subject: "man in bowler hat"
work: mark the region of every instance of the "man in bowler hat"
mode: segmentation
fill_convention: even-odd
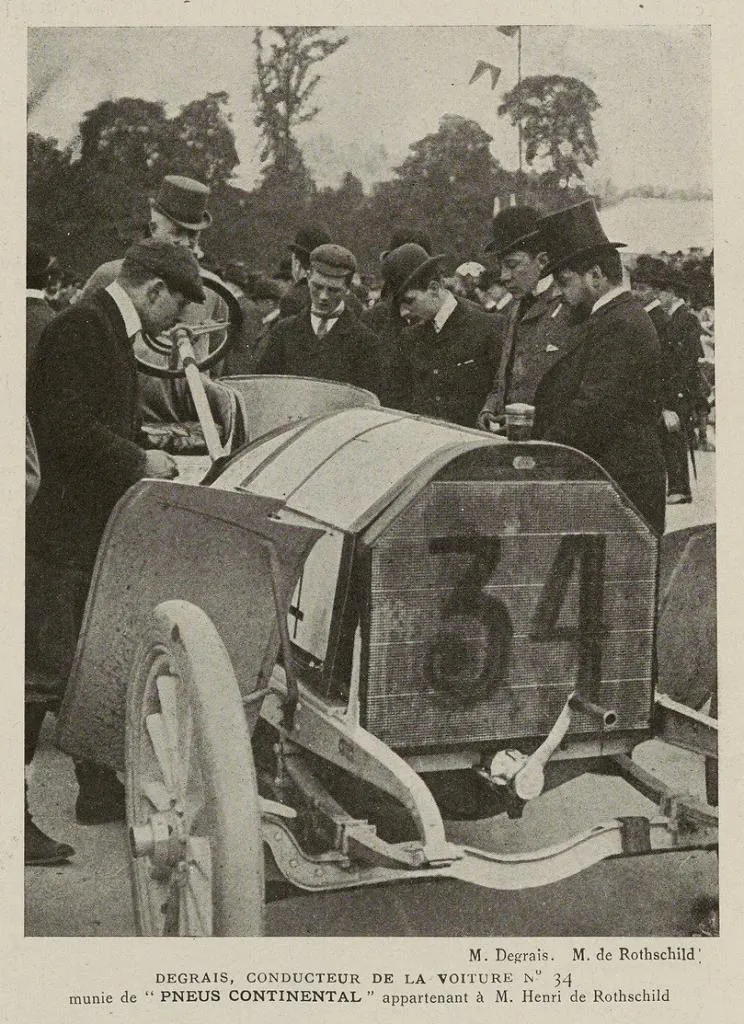
[[[499,261],[501,283],[515,299],[509,308],[500,363],[478,418],[478,426],[487,430],[503,428],[505,406],[511,403],[533,404],[535,390],[542,376],[560,356],[572,330],[573,316],[571,309],[563,301],[547,269],[548,257],[537,229],[541,214],[533,207],[525,205],[506,208],[493,218],[493,238],[486,248],[486,256]]]
[[[384,296],[390,295],[391,306],[412,326],[404,338],[403,358],[410,383],[410,411],[474,428],[482,402],[482,395],[493,378],[500,358],[504,324],[504,319],[456,298],[443,284],[440,268],[442,255],[430,256],[419,244],[407,243],[385,254],[381,262]]]
[[[593,202],[588,200],[544,217],[539,227],[549,259],[548,270],[552,272],[565,302],[587,316],[583,326],[538,384],[535,399],[535,436],[574,447],[593,457],[618,484],[640,512],[661,535],[664,529],[666,476],[658,429],[661,407],[661,351],[656,332],[645,310],[623,283],[622,264],[618,250],[624,243],[611,242],[603,231]]]
[[[26,645],[28,669],[58,683],[63,693],[72,660],[98,547],[110,513],[127,488],[143,477],[172,478],[177,475],[176,464],[166,452],[145,450],[139,444],[140,413],[137,370],[132,348],[143,331],[157,334],[178,322],[187,303],[199,303],[205,298],[198,265],[189,250],[154,238],[132,245],[127,252],[116,280],[89,300],[71,306],[49,323],[40,339],[27,390],[27,409],[38,447],[42,483],[27,516],[26,552],[27,556]],[[122,819],[124,812],[124,789],[111,769],[86,762],[75,764],[80,789],[75,814],[81,825]],[[26,759],[32,758],[46,706],[27,706]]]
[[[274,323],[258,358],[256,372],[306,376],[349,383],[378,393],[381,383],[382,370],[378,338],[350,312],[347,305],[350,281],[356,269],[356,259],[348,249],[334,243],[326,243],[315,248],[310,255],[308,285],[310,303],[302,312]]]

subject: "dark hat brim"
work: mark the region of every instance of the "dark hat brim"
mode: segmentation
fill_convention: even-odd
[[[169,211],[161,206],[156,200],[151,198],[149,202],[152,209],[158,212],[179,226],[188,230],[203,230],[212,224],[212,217],[210,213],[205,210],[202,220],[198,222],[186,222],[176,217]]]
[[[527,242],[538,238],[540,234],[540,230],[535,230],[518,237],[505,244],[497,244],[495,240],[490,241],[484,248],[484,253],[492,257],[500,258],[514,251],[518,250]]]
[[[628,244],[620,242],[609,242],[582,247],[550,261],[544,271],[544,275],[554,274],[574,262],[594,254],[599,255],[607,251],[625,248]]]
[[[396,299],[415,284],[417,280],[425,274],[428,270],[437,265],[445,258],[445,254],[438,254],[428,258],[425,262],[421,263],[413,272],[398,285],[393,286],[385,282],[381,291],[381,297],[385,297],[389,295]]]

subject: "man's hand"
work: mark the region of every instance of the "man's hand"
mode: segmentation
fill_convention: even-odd
[[[178,468],[174,459],[164,451],[155,449],[145,451],[145,459],[144,476],[152,478],[172,479],[178,476]]]
[[[483,409],[479,414],[477,420],[477,425],[479,429],[489,432],[501,433],[504,431],[503,420],[503,416],[499,416],[487,409]]]
[[[681,429],[681,425],[679,417],[676,411],[664,409],[662,412],[662,416],[665,428],[669,433],[678,433]]]

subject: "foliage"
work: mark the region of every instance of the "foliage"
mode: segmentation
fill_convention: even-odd
[[[411,145],[409,155],[395,171],[396,178],[375,188],[373,198],[388,222],[387,234],[404,225],[416,226],[443,242],[455,257],[469,258],[485,239],[495,196],[508,187],[509,177],[490,152],[491,137],[475,122],[458,115],[445,115],[440,121],[438,130]]]
[[[311,183],[294,133],[297,127],[312,120],[319,111],[319,106],[310,104],[322,76],[313,70],[348,41],[346,36],[335,37],[327,35],[329,29],[320,27],[278,26],[267,29],[256,29],[254,36],[255,62],[257,77],[251,96],[258,109],[254,121],[261,131],[264,143],[261,155],[268,181],[289,180],[306,191]]]
[[[497,113],[502,116],[507,115],[514,126],[521,124],[527,164],[532,167],[537,160],[547,165],[546,178],[559,186],[568,186],[574,179],[583,180],[582,165],[592,166],[598,155],[592,124],[592,115],[601,105],[592,89],[576,78],[555,75],[527,77],[505,95]]]

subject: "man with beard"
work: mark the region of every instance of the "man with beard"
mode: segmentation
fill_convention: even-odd
[[[661,407],[661,351],[656,332],[645,310],[623,283],[622,265],[617,249],[624,244],[609,241],[602,228],[592,201],[588,200],[542,218],[540,228],[549,260],[547,271],[552,272],[565,303],[587,316],[581,328],[542,378],[535,394],[535,437],[572,446],[590,455],[600,464],[659,533],[664,531],[666,476],[658,429]]]
[[[386,254],[381,263],[385,294],[391,296],[391,308],[412,326],[404,341],[404,359],[408,366],[411,384],[410,411],[473,427],[480,409],[484,387],[493,377],[500,357],[504,323],[502,317],[484,312],[466,301],[457,299],[444,287],[439,267],[442,255],[429,256],[419,244],[407,243]]]

